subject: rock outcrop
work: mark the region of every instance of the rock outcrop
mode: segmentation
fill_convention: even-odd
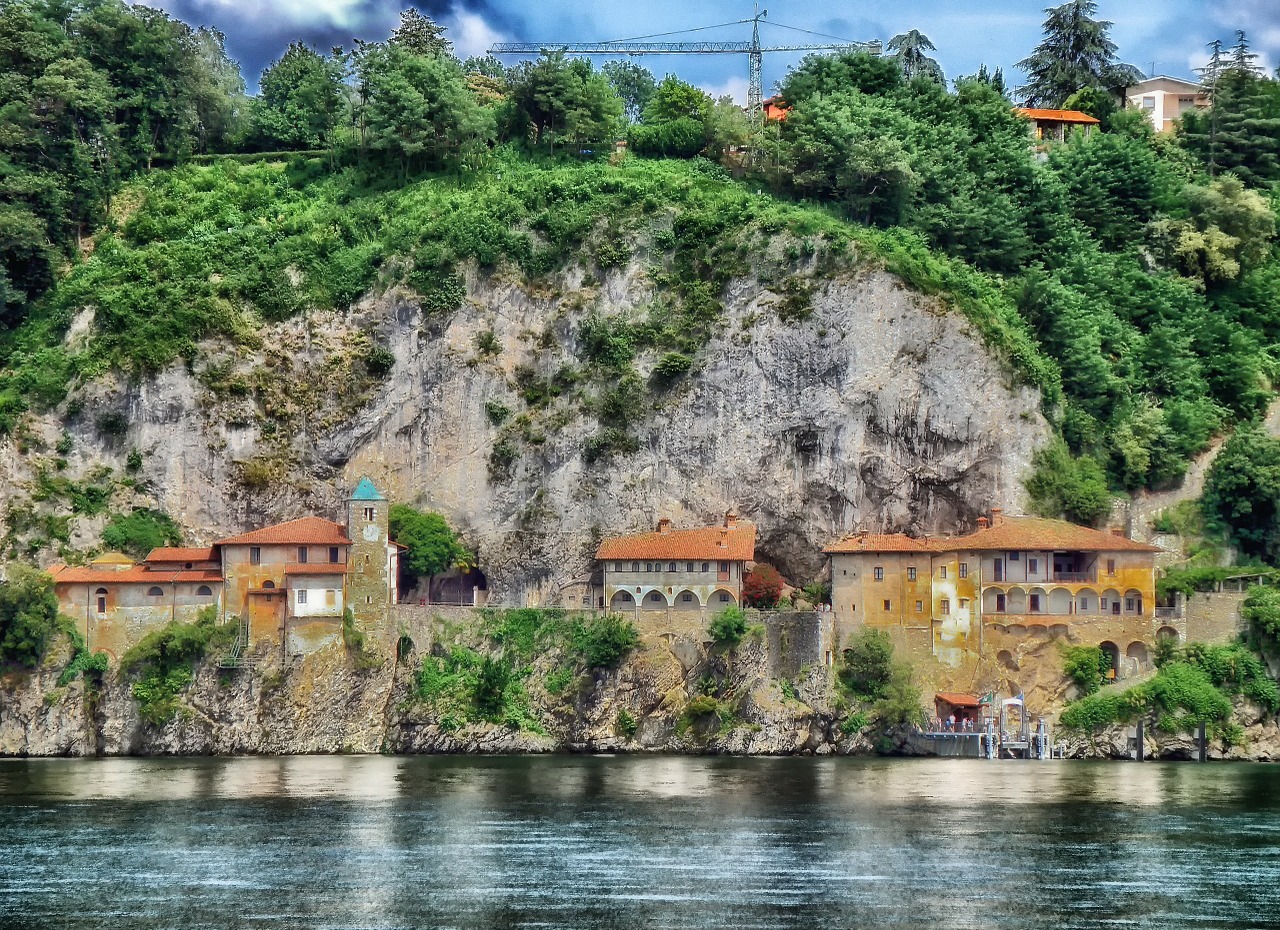
[[[449,316],[431,315],[400,289],[367,299],[348,313],[314,312],[266,327],[254,351],[204,344],[200,359],[134,382],[108,374],[80,389],[58,413],[33,419],[21,440],[0,440],[0,493],[34,513],[57,507],[40,481],[41,472],[84,482],[113,469],[113,509],[152,505],[174,515],[199,542],[269,520],[335,512],[360,475],[371,475],[392,498],[439,510],[477,547],[496,602],[546,598],[586,570],[599,535],[647,527],[661,514],[687,525],[711,520],[731,506],[760,527],[759,555],[801,580],[817,572],[822,544],[855,528],[937,531],[960,529],[990,505],[1021,508],[1021,480],[1049,432],[1036,391],[1018,385],[963,318],[874,268],[817,281],[806,316],[781,320],[775,305],[780,298],[753,279],[735,279],[725,291],[723,322],[693,359],[693,370],[667,387],[650,386],[625,414],[636,452],[591,453],[604,383],[584,377],[582,326],[585,319],[641,315],[657,294],[643,265],[635,263],[588,284],[576,270],[539,290],[502,276],[470,274],[467,304]],[[101,517],[74,516],[70,546],[88,549],[101,529]],[[9,528],[11,539],[54,557],[49,541],[26,520]],[[388,375],[374,377],[365,363],[374,345],[395,359]],[[637,344],[635,368],[648,380],[660,354]],[[130,451],[141,452],[141,469],[124,481]],[[103,432],[104,414],[113,414],[116,433]]]

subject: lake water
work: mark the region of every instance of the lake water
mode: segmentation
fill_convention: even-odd
[[[0,761],[0,926],[35,928],[143,927],[516,928],[945,927],[949,928],[1280,927],[1280,766],[765,758],[559,757],[323,757]]]

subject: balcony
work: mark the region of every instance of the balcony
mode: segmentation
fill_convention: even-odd
[[[1081,572],[1053,572],[1051,576],[1051,582],[1074,584],[1079,583],[1097,583],[1097,574],[1096,570]]]

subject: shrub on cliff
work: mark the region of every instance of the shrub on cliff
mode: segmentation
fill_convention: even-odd
[[[867,700],[874,700],[882,694],[890,682],[893,669],[893,646],[886,631],[864,627],[851,640],[849,646],[842,651],[842,664],[837,674],[838,681],[854,696]]]
[[[716,645],[732,648],[737,646],[747,631],[746,615],[741,608],[729,607],[717,614],[712,620],[709,626],[709,632]]]
[[[783,579],[777,569],[766,563],[757,563],[746,575],[743,580],[742,593],[744,602],[751,607],[769,609],[778,605],[783,587]]]
[[[145,508],[136,508],[128,515],[117,513],[112,515],[102,534],[102,541],[108,548],[122,552],[139,559],[144,558],[153,548],[180,545],[182,541],[181,529],[173,519],[163,512]]]
[[[31,567],[15,564],[7,568],[8,582],[0,584],[0,663],[15,663],[31,668],[38,666],[55,635],[63,628],[59,613],[52,577]]]
[[[210,606],[202,609],[195,623],[172,622],[148,634],[121,656],[120,668],[125,673],[139,673],[131,692],[138,701],[143,719],[154,725],[163,725],[179,713],[181,706],[177,697],[193,680],[193,666],[211,650],[230,645],[236,631],[235,624],[218,624],[216,607]]]
[[[611,669],[617,667],[628,652],[639,643],[639,635],[631,621],[617,615],[605,615],[575,622],[570,634],[570,648],[589,668]]]
[[[461,543],[442,515],[432,512],[422,512],[403,504],[392,504],[389,515],[389,527],[391,539],[407,548],[401,565],[416,576],[429,578],[469,559],[470,553]]]
[[[1098,691],[1104,681],[1104,668],[1109,667],[1109,663],[1101,648],[1094,646],[1082,646],[1067,647],[1063,651],[1063,673],[1074,682],[1081,696],[1090,695]]]

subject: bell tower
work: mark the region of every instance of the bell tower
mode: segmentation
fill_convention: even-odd
[[[391,575],[392,568],[391,549],[389,542],[389,503],[368,477],[363,477],[347,501],[347,519],[348,535],[351,540],[348,573],[348,603],[357,621],[367,625],[385,621],[392,598],[395,582]]]

